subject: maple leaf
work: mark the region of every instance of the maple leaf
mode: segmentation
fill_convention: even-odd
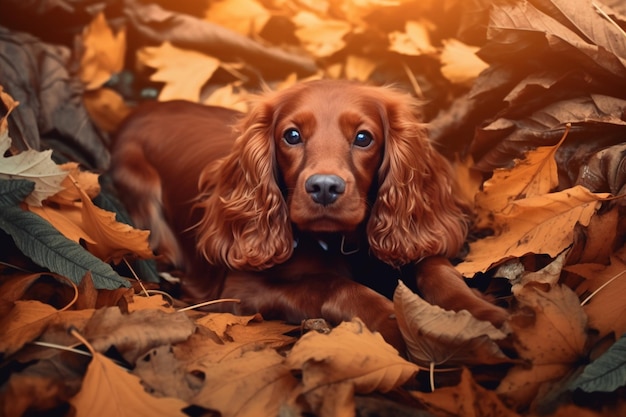
[[[83,29],[82,41],[84,50],[81,58],[80,73],[80,78],[87,90],[94,90],[100,88],[110,79],[113,74],[119,73],[123,69],[126,43],[126,31],[123,26],[115,35],[107,23],[104,13],[100,11],[90,24]]]
[[[519,304],[520,314],[514,315],[509,323],[515,335],[514,345],[520,357],[530,363],[530,367],[525,365],[519,365],[512,368],[497,388],[497,392],[518,406],[526,406],[532,401],[540,401],[539,391],[547,392],[547,386],[558,383],[576,368],[576,364],[584,358],[587,338],[587,319],[574,292],[567,287],[559,284],[551,286],[531,282],[525,285],[513,287],[514,295]]]
[[[143,64],[156,69],[155,73],[150,76],[151,80],[165,83],[159,95],[159,100],[164,101],[176,99],[183,99],[193,101],[199,101],[202,88],[220,66],[220,61],[208,55],[192,50],[178,48],[165,41],[160,47],[144,47],[138,51],[138,58]]]
[[[301,42],[303,47],[314,56],[321,58],[329,56],[345,48],[346,44],[344,38],[345,35],[349,33],[352,28],[350,24],[344,21],[331,19],[327,18],[323,19],[308,11],[300,11],[291,19],[297,28],[295,34]]]
[[[26,197],[25,202],[33,206],[41,206],[43,200],[55,194],[63,189],[61,185],[68,173],[62,170],[51,158],[52,150],[48,150],[41,152],[33,150],[28,150],[12,156],[6,157],[4,156],[11,146],[11,140],[8,134],[8,129],[2,127],[8,114],[0,121],[0,179],[24,179],[34,182],[35,186],[33,191]]]
[[[208,328],[212,331],[219,337],[223,339],[231,326],[238,324],[246,325],[253,320],[259,320],[261,319],[260,315],[244,316],[238,316],[228,313],[210,313],[203,317],[195,320],[197,324]]]
[[[539,147],[526,153],[523,159],[516,160],[514,167],[510,169],[496,169],[491,179],[484,182],[482,191],[476,195],[476,207],[485,224],[493,212],[501,212],[513,201],[544,195],[552,191],[558,184],[557,164],[554,156],[567,134],[567,130],[559,143],[553,146]]]
[[[492,364],[497,363],[510,362],[509,358],[504,355],[495,341],[504,339],[507,335],[489,322],[476,319],[469,312],[464,310],[459,312],[449,311],[428,303],[410,290],[400,281],[394,293],[394,305],[399,326],[406,344],[409,357],[412,361],[428,368],[432,364],[437,366],[442,365],[454,366],[459,365]]]
[[[588,225],[603,199],[607,198],[609,194],[593,194],[583,187],[577,186],[560,192],[519,200],[509,204],[506,210],[494,214],[493,226],[500,234],[479,240],[470,244],[470,251],[464,262],[457,265],[457,270],[465,276],[472,276],[478,272],[484,272],[492,266],[504,260],[525,255],[529,253],[546,254],[555,257],[573,242],[575,224]]]
[[[212,2],[206,12],[205,19],[219,25],[230,29],[243,35],[258,35],[263,29],[271,16],[270,12],[261,4],[254,0],[229,0],[231,1]]]
[[[139,378],[131,374],[103,355],[95,351],[91,351],[93,356],[86,372],[80,392],[68,401],[76,408],[76,416],[100,416],[104,417],[117,416],[165,416],[173,416],[188,417],[181,411],[189,405],[178,398],[156,398],[145,391]]]
[[[286,361],[290,369],[302,371],[303,393],[314,410],[326,409],[325,415],[341,415],[340,410],[350,410],[354,413],[354,393],[370,393],[374,391],[387,392],[403,384],[419,371],[418,366],[403,359],[394,348],[385,342],[380,334],[370,332],[359,318],[349,322],[344,322],[327,334],[312,332],[307,333],[295,344]]]
[[[479,73],[489,66],[475,54],[480,48],[468,45],[456,39],[443,40],[443,49],[441,53],[440,58],[442,64],[441,71],[443,76],[453,83],[469,85],[478,77]]]
[[[432,45],[429,32],[433,27],[432,23],[425,20],[407,21],[405,24],[405,31],[401,32],[397,31],[389,33],[388,37],[390,45],[389,50],[405,55],[412,56],[418,56],[426,54],[432,54],[436,53],[436,48]]]

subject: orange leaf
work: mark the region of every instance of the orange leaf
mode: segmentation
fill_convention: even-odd
[[[100,12],[94,19],[85,29],[83,33],[83,42],[84,52],[81,58],[80,77],[87,90],[93,90],[99,88],[107,82],[113,74],[120,72],[123,68],[126,42],[126,37],[125,28],[120,29],[115,35],[107,23],[104,13]]]

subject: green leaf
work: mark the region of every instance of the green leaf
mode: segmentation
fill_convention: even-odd
[[[0,179],[0,208],[16,206],[26,198],[33,190],[35,186],[33,182],[26,180],[8,180]]]
[[[586,392],[612,392],[621,387],[626,385],[626,334],[625,334],[615,343],[601,356],[593,362],[585,367],[583,372],[570,386],[570,390],[580,389]]]
[[[87,272],[91,271],[94,284],[98,289],[113,289],[130,285],[119,276],[110,266],[91,254],[78,244],[68,239],[64,236],[45,220],[33,213],[23,210],[17,205],[24,195],[28,195],[28,181],[16,180],[12,181],[0,181],[0,228],[11,235],[18,249],[39,265],[68,278],[78,284]],[[13,201],[13,205],[8,204]]]

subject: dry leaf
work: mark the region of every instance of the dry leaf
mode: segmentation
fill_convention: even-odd
[[[431,413],[436,416],[465,416],[488,417],[516,417],[520,415],[507,408],[495,392],[485,389],[475,382],[469,370],[463,368],[461,380],[458,386],[441,388],[431,393],[416,392],[412,392],[412,395],[422,402]]]
[[[349,33],[352,28],[350,24],[344,21],[329,19],[322,19],[309,11],[300,11],[291,19],[297,28],[295,34],[301,42],[303,47],[314,56],[320,58],[327,57],[343,49],[346,45],[344,40],[344,36]]]
[[[465,310],[458,312],[448,311],[426,302],[400,282],[394,293],[394,305],[399,326],[406,343],[409,357],[412,361],[425,367],[445,365],[451,366],[501,363],[511,361],[503,353],[495,341],[504,339],[507,335],[496,328],[489,322],[478,320]]]
[[[205,16],[206,20],[210,21],[219,25],[230,29],[243,35],[258,35],[263,29],[271,16],[270,12],[261,4],[254,0],[230,0],[224,1],[211,2]]]
[[[52,150],[47,150],[42,152],[38,152],[34,150],[27,150],[8,157],[4,156],[11,146],[11,140],[8,135],[8,129],[3,129],[0,125],[0,179],[22,179],[31,181],[35,183],[35,187],[33,191],[24,201],[31,206],[41,206],[43,200],[55,194],[63,189],[61,183],[68,174],[60,168],[51,158]]]
[[[117,222],[114,213],[106,211],[94,205],[90,198],[83,190],[79,188],[82,199],[82,227],[88,235],[92,237],[95,243],[87,243],[87,249],[93,254],[106,262],[111,261],[118,263],[126,256],[132,255],[144,259],[152,258],[153,254],[148,242],[149,231],[139,230],[134,228],[128,224]]]
[[[47,202],[52,202],[60,204],[73,206],[75,203],[80,201],[82,197],[77,187],[83,190],[91,198],[96,197],[100,192],[100,185],[98,181],[98,174],[80,169],[79,163],[74,162],[69,162],[58,166],[69,174],[62,182],[63,190],[48,198]]]
[[[3,352],[5,356],[9,356],[19,350],[26,343],[36,339],[54,319],[57,312],[56,308],[38,301],[16,301],[10,311],[0,319],[0,332],[3,336],[0,339],[0,352]]]
[[[345,78],[348,79],[357,80],[363,82],[367,82],[376,68],[378,64],[376,61],[368,58],[350,54],[346,59],[345,70]]]
[[[510,169],[503,168],[495,170],[492,177],[483,184],[483,191],[476,195],[476,206],[484,222],[495,212],[502,212],[511,202],[527,198],[535,197],[547,194],[553,190],[558,184],[557,165],[554,156],[561,143],[551,146],[539,147],[526,153],[524,158],[515,161],[515,166]]]
[[[497,392],[518,406],[526,406],[537,397],[540,389],[545,390],[546,385],[557,383],[569,373],[576,369],[576,365],[584,358],[587,338],[587,318],[581,307],[577,296],[572,290],[562,285],[555,285],[546,289],[546,285],[532,283],[515,289],[514,295],[520,306],[520,314],[515,316],[509,321],[515,335],[515,347],[521,358],[527,360],[532,366],[520,365],[513,367],[497,388]]]
[[[405,55],[412,56],[418,56],[428,54],[435,54],[436,48],[432,45],[429,33],[433,25],[429,22],[423,19],[418,21],[407,21],[405,25],[405,32],[391,32],[388,36],[390,45],[388,50]]]
[[[109,26],[104,15],[101,11],[84,30],[82,39],[84,48],[80,67],[80,79],[85,85],[86,90],[94,90],[100,88],[110,79],[112,75],[121,72],[124,66],[124,59],[126,47],[126,32],[125,28],[120,29],[115,35]]]
[[[201,373],[205,379],[201,390],[189,402],[220,411],[221,415],[225,417],[233,416],[240,417],[276,417],[281,405],[287,401],[298,382],[285,364],[283,356],[270,349],[246,352],[240,357],[217,363],[201,362],[188,365],[187,370],[196,375]]]
[[[138,51],[138,60],[144,64],[157,70],[150,78],[153,81],[159,81],[165,83],[159,95],[159,100],[164,101],[179,99],[189,100],[195,102],[199,101],[202,88],[220,66],[220,61],[208,55],[192,50],[178,48],[165,41],[160,47],[144,47]]]
[[[160,310],[141,310],[128,314],[122,314],[119,308],[114,307],[97,310],[84,330],[84,334],[96,351],[106,352],[111,346],[115,346],[117,350],[129,363],[133,363],[146,352],[157,346],[184,341],[193,333],[196,327],[184,313],[166,313]]]
[[[105,132],[112,133],[116,131],[120,124],[126,117],[130,113],[131,109],[122,96],[115,91],[109,88],[98,88],[100,89],[85,92],[83,96],[83,102],[90,117],[98,127]]]
[[[576,289],[585,303],[584,310],[588,317],[590,327],[599,331],[599,337],[602,338],[613,332],[616,339],[626,332],[626,304],[621,297],[616,295],[626,293],[626,264],[616,257],[612,257],[610,265],[588,264],[582,264],[565,267],[567,271],[573,272],[588,279],[580,285]]]
[[[163,311],[167,313],[174,313],[175,309],[172,307],[171,302],[167,298],[160,294],[155,294],[148,297],[141,294],[136,294],[132,297],[132,301],[127,303],[128,311],[130,313],[141,310],[159,310]]]
[[[226,334],[231,326],[237,325],[237,324],[245,326],[252,321],[259,321],[263,319],[259,314],[248,316],[236,316],[230,313],[210,313],[203,317],[195,320],[197,324],[205,327],[211,330],[222,339],[224,339]]]
[[[476,273],[485,271],[495,264],[514,257],[520,257],[529,253],[546,254],[555,257],[573,242],[575,224],[586,226],[602,202],[609,194],[594,194],[579,186],[556,193],[529,198],[510,203],[505,212],[495,214],[493,227],[501,232],[495,236],[482,239],[470,244],[470,251],[464,262],[457,265],[457,270],[465,276],[471,277]]]
[[[95,352],[85,375],[80,392],[69,401],[76,409],[76,416],[101,417],[122,416],[136,417],[143,416],[149,417],[160,416],[169,417],[173,416],[188,417],[181,411],[189,405],[177,398],[158,398],[146,393],[138,377],[131,374],[100,353]]]
[[[45,204],[40,207],[28,206],[28,210],[38,215],[47,221],[57,230],[69,239],[77,243],[83,241],[87,243],[96,244],[96,239],[90,236],[88,232],[84,230],[82,216],[82,203],[74,206],[67,205],[60,207],[56,207]]]
[[[480,48],[468,45],[456,39],[443,40],[443,48],[440,58],[442,64],[441,71],[443,75],[452,83],[470,85],[488,65],[475,54]]]

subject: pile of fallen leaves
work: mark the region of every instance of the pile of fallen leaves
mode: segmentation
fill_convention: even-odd
[[[517,416],[610,416],[626,414],[626,243],[626,140],[626,8],[618,1],[559,0],[444,2],[408,0],[322,1],[293,0],[147,1],[42,1],[38,9],[18,0],[0,2],[0,151],[0,415],[169,415],[280,416],[314,415]],[[402,356],[356,319],[332,329],[315,320],[296,326],[250,317],[205,312],[181,304],[157,276],[146,233],[130,227],[102,171],[108,166],[108,136],[137,101],[183,99],[246,110],[246,98],[263,87],[282,88],[307,78],[347,78],[376,83],[397,83],[423,101],[429,132],[441,150],[456,161],[458,176],[468,197],[475,202],[476,222],[458,270],[508,308],[512,316],[503,328],[430,305],[401,284],[394,295],[397,317],[408,347]]]

